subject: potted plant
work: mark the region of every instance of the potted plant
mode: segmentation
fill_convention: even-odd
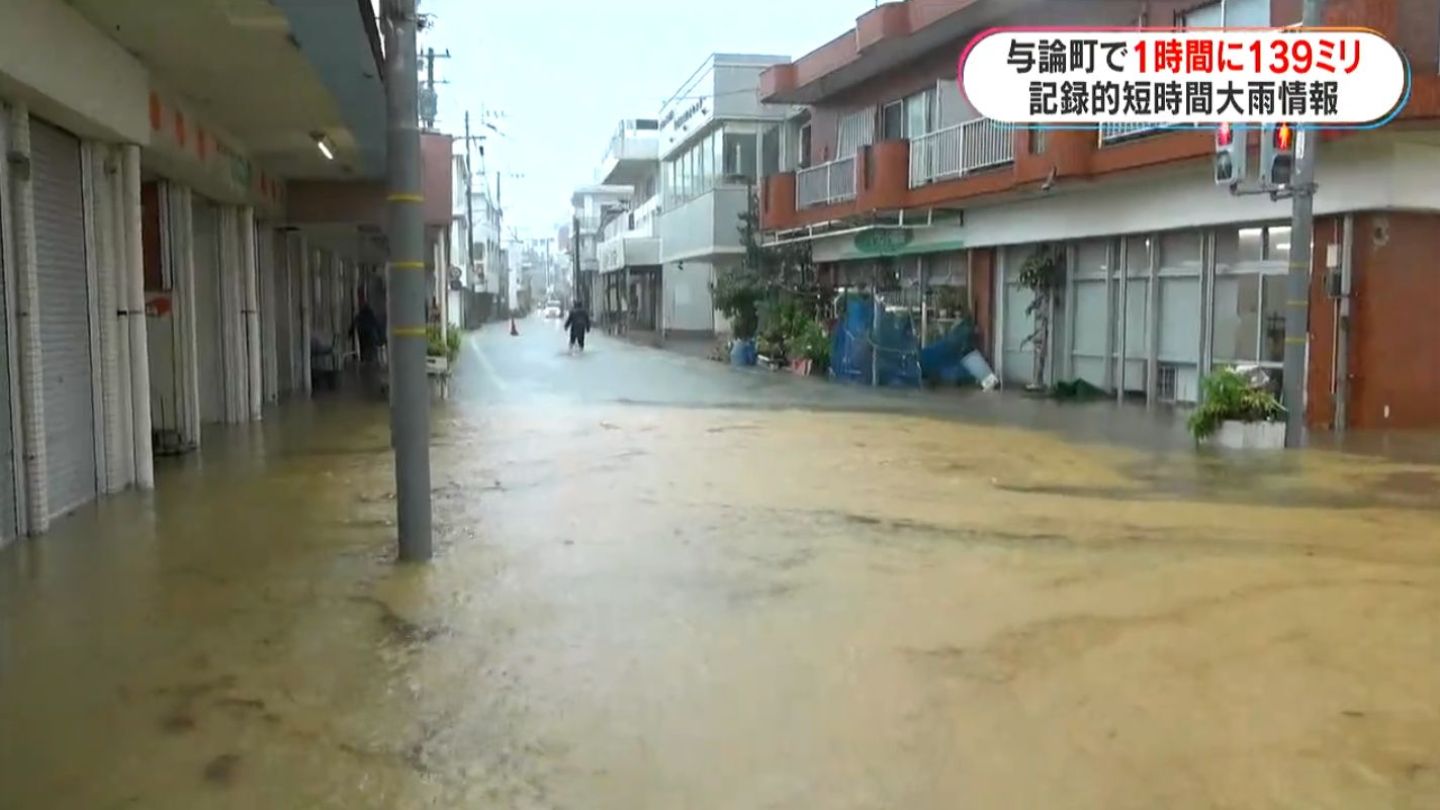
[[[1272,394],[1235,369],[1223,369],[1207,376],[1201,381],[1202,401],[1188,419],[1188,426],[1197,443],[1208,441],[1220,446],[1240,449],[1284,447],[1286,410]]]

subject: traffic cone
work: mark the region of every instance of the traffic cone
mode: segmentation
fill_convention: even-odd
[[[510,336],[517,336],[519,335],[513,315],[510,320]]]

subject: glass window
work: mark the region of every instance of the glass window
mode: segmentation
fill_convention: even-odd
[[[1161,235],[1161,266],[1171,268],[1179,268],[1192,267],[1198,270],[1202,260],[1201,232],[1194,230],[1168,232]]]
[[[761,157],[761,176],[770,176],[778,173],[780,161],[780,127],[772,126],[765,130],[762,136]]]
[[[907,138],[914,139],[930,132],[930,99],[931,91],[926,90],[912,95],[905,99],[905,134]]]
[[[715,168],[716,183],[722,182],[727,172],[725,167],[724,144],[724,138],[721,130],[717,129],[708,138],[706,148],[710,151],[711,160]]]
[[[1242,228],[1238,230],[1237,257],[1239,262],[1258,261],[1263,260],[1263,228]]]
[[[1266,258],[1273,261],[1288,261],[1291,253],[1291,226],[1272,226],[1267,229],[1267,243]]]
[[[753,133],[731,133],[727,131],[723,137],[724,159],[724,175],[754,179],[757,166],[756,141]]]
[[[703,194],[713,186],[714,166],[712,150],[708,148],[709,139],[713,137],[713,133],[710,134],[701,143],[697,149],[698,172],[700,180],[699,192]]]
[[[1254,273],[1234,276],[1217,277],[1214,286],[1214,316],[1212,346],[1212,353],[1215,363],[1252,362],[1257,359],[1258,340],[1260,320],[1260,276]]]
[[[1108,272],[1108,241],[1101,239],[1080,242],[1076,250],[1076,273],[1080,275],[1103,276]]]
[[[884,106],[881,113],[881,140],[898,140],[903,138],[904,117],[903,102],[896,101]]]
[[[1285,304],[1288,278],[1284,275],[1271,274],[1262,277],[1261,328],[1261,361],[1279,363],[1284,361],[1285,333]]]
[[[1150,236],[1132,236],[1126,238],[1126,276],[1148,276],[1150,271],[1152,240]]]

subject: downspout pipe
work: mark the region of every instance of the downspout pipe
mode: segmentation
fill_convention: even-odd
[[[259,314],[258,273],[256,244],[257,232],[253,207],[247,206],[241,210],[241,251],[244,285],[244,331],[248,385],[246,409],[249,421],[261,421],[263,406],[263,376]]]

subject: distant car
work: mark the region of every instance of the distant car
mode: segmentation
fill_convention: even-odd
[[[561,317],[561,311],[559,305],[555,303],[550,303],[545,308],[544,313],[544,317],[548,319],[557,319]]]

